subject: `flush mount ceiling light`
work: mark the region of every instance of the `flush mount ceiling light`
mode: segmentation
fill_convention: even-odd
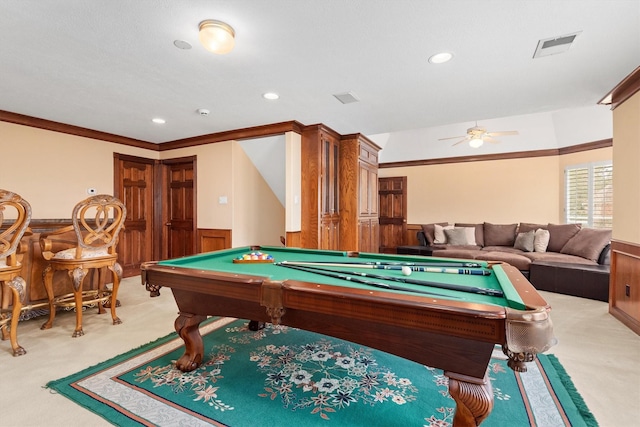
[[[279,99],[279,95],[277,93],[271,92],[267,92],[262,95],[263,97],[264,98],[268,100],[275,100]]]
[[[152,122],[158,124],[163,124],[167,122],[163,119],[158,117],[152,119]]]
[[[227,54],[234,48],[235,42],[235,33],[232,27],[223,22],[215,20],[205,20],[199,23],[199,38],[202,45],[210,52],[218,54]]]
[[[453,58],[453,54],[452,54],[448,52],[442,52],[433,55],[429,58],[429,62],[433,64],[439,64],[444,63],[449,61]]]

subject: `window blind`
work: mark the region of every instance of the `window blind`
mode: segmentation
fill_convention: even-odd
[[[592,163],[587,165],[573,166],[565,168],[565,198],[566,202],[565,213],[565,219],[567,223],[579,223],[586,226],[597,228],[611,228],[613,216],[613,183],[612,179],[613,167],[611,163]]]

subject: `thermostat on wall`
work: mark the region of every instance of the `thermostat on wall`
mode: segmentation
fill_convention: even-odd
[[[88,188],[87,190],[87,194],[92,195],[93,195],[97,194],[97,190],[94,188]]]

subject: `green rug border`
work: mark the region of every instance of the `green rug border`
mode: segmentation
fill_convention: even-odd
[[[56,380],[49,381],[43,388],[52,390],[66,397],[79,406],[83,407],[112,424],[119,426],[142,426],[145,425],[125,415],[112,407],[85,395],[87,404],[80,402],[73,396],[81,392],[69,385],[110,365],[119,363],[138,354],[146,348],[166,343],[180,337],[176,332],[171,332],[165,336],[141,345],[126,352],[67,376]],[[544,354],[538,359],[543,367],[547,377],[556,393],[562,390],[566,391],[566,395],[575,407],[575,412],[565,406],[566,413],[577,412],[584,421],[587,427],[598,427],[599,425],[595,417],[589,409],[566,370],[554,354]],[[214,317],[202,322],[201,327],[220,318]]]
[[[172,332],[164,336],[154,340],[104,361],[75,373],[57,380],[53,380],[47,383],[43,388],[53,390],[69,399],[74,403],[89,410],[112,424],[119,426],[143,426],[145,425],[127,416],[121,412],[85,394],[87,404],[80,401],[74,397],[81,392],[69,385],[86,377],[102,370],[110,365],[116,364],[141,353],[148,347],[162,345],[179,337],[176,332]],[[207,322],[211,321],[214,319],[208,319]],[[207,324],[204,321],[201,325]]]
[[[580,394],[567,371],[554,354],[546,354],[544,358],[537,357],[545,371],[547,377],[556,393],[560,390],[564,389],[577,411],[584,421],[587,427],[598,427],[599,425],[593,414],[589,409],[581,394]],[[554,373],[553,377],[549,374],[552,372]],[[568,407],[565,411],[570,412]],[[562,388],[558,388],[559,384]]]

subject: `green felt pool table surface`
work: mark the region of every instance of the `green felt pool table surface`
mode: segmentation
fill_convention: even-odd
[[[283,262],[315,262],[328,263],[379,262],[422,263],[431,261],[454,266],[461,260],[369,253],[359,253],[355,256],[347,252],[339,251],[305,250],[307,249],[262,246],[259,251],[274,258],[274,262],[266,263],[238,263],[233,260],[259,250],[243,247],[201,254],[159,262],[161,265],[209,271],[225,272],[235,274],[260,276],[279,281],[294,280],[363,289],[371,289],[368,285],[285,267],[277,264]],[[352,272],[415,279],[438,283],[459,285],[484,289],[501,290],[505,296],[494,296],[413,284],[384,279],[375,281],[410,289],[406,292],[394,290],[387,291],[417,295],[410,291],[430,292],[435,296],[454,300],[496,305],[518,309],[525,309],[523,301],[500,264],[489,265],[486,261],[472,261],[481,265],[482,269],[490,273],[488,276],[414,271],[409,277],[403,276],[400,270],[361,269],[355,266],[344,267],[338,266],[325,267],[345,274]]]

